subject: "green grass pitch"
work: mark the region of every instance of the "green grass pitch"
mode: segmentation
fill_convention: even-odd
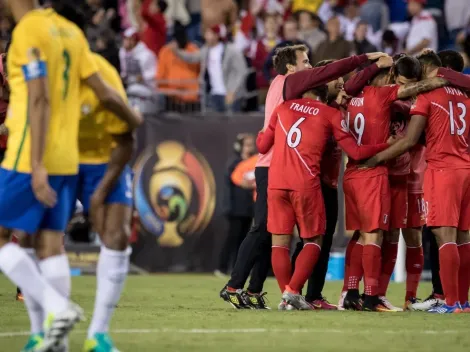
[[[224,282],[220,279],[211,276],[195,275],[155,275],[151,276],[133,276],[128,279],[125,291],[111,325],[111,335],[121,352],[187,351],[193,352],[246,351],[318,351],[425,352],[446,352],[470,351],[470,314],[450,315],[432,315],[428,313],[383,313],[299,311],[295,312],[279,312],[275,310],[280,299],[279,290],[274,279],[269,279],[265,288],[269,292],[268,299],[273,311],[236,311],[217,296]],[[24,344],[29,326],[26,311],[22,303],[14,301],[15,289],[4,276],[0,276],[0,352],[19,351]],[[75,277],[73,281],[73,299],[85,309],[89,323],[94,301],[95,277]],[[71,352],[80,351],[86,334],[87,323],[81,323],[71,335]],[[396,306],[403,304],[404,286],[400,284],[390,284],[389,297]],[[337,301],[341,287],[341,282],[327,282],[324,294],[333,302]],[[430,284],[421,284],[420,295],[425,296],[430,292]]]

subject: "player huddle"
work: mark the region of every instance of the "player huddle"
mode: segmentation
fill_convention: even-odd
[[[270,92],[281,88],[274,109],[266,116],[264,129],[258,134],[257,145],[262,157],[271,153],[267,185],[267,231],[272,234],[272,267],[282,294],[279,310],[337,309],[321,298],[312,300],[309,285],[305,298],[301,291],[317,265],[324,266],[323,240],[336,225],[336,218],[329,215],[325,207],[331,201],[325,197],[325,175],[338,179],[340,161],[331,154],[331,144],[336,143],[349,157],[343,181],[346,210],[346,229],[356,232],[347,247],[344,285],[338,309],[384,312],[399,311],[386,298],[387,288],[395,266],[400,229],[407,245],[406,258],[407,277],[404,310],[428,310],[434,313],[453,313],[470,312],[468,297],[470,285],[470,242],[469,231],[470,161],[466,115],[470,102],[466,92],[469,88],[469,78],[459,72],[463,69],[463,60],[459,53],[448,51],[437,54],[427,49],[415,58],[402,54],[393,58],[379,52],[299,69],[299,61],[304,59],[303,47],[287,47],[277,51],[278,58],[291,57],[283,62],[288,69],[279,71],[283,83],[273,81]],[[431,306],[419,302],[416,295],[423,267],[422,228],[425,224],[435,234],[439,247],[440,276],[446,300],[435,300]],[[256,293],[243,291],[243,287],[233,287],[234,275],[221,293],[221,297],[237,308],[267,309],[266,305],[256,301]],[[297,226],[303,245],[294,257],[295,269],[289,257],[293,226]],[[356,71],[342,88],[340,83],[346,66],[356,59]],[[287,98],[289,80],[305,75],[294,95]],[[316,71],[322,78],[315,81],[310,74]],[[358,291],[361,279],[365,282],[363,292]],[[332,243],[327,244],[328,253]]]
[[[119,300],[129,268],[130,250],[128,240],[132,209],[131,174],[127,165],[133,153],[133,131],[143,119],[128,107],[125,91],[118,72],[101,56],[91,53],[80,24],[85,22],[74,5],[62,0],[53,0],[51,9],[40,9],[35,0],[11,0],[8,4],[16,23],[7,55],[7,79],[10,90],[9,105],[5,124],[8,129],[8,138],[6,154],[0,169],[0,270],[22,290],[31,324],[31,335],[22,351],[68,351],[66,335],[83,317],[83,309],[70,301],[71,286],[69,262],[63,248],[63,233],[75,209],[76,199],[80,200],[94,227],[100,236],[102,245],[97,266],[97,285],[95,307],[83,351],[107,351],[116,350],[108,334],[109,323],[115,307]],[[12,231],[18,236],[19,245],[10,242]]]

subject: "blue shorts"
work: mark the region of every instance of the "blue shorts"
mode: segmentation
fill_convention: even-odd
[[[22,230],[31,235],[35,234],[38,230],[45,229],[61,232],[65,231],[70,215],[72,203],[74,199],[77,180],[77,175],[63,176],[49,176],[49,180],[50,186],[54,189],[57,194],[57,204],[52,208],[47,208],[36,199],[33,192],[31,182],[31,174],[17,172],[0,168],[0,226],[9,229]]]
[[[96,189],[107,169],[107,164],[80,164],[79,169],[79,174],[77,190],[77,199],[82,203],[84,212],[88,213],[90,205],[90,200],[93,193]],[[132,193],[132,171],[130,167],[126,166],[113,190],[110,192],[105,201],[106,204],[118,203],[123,205],[132,206],[133,202]]]

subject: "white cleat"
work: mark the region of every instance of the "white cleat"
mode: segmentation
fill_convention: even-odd
[[[66,346],[66,339],[69,333],[77,323],[84,320],[84,314],[82,308],[71,302],[66,310],[55,315],[49,315],[45,324],[45,335],[44,340],[40,347],[37,350],[37,352],[62,352]]]
[[[403,309],[398,307],[393,306],[393,304],[384,296],[379,296],[379,299],[384,306],[388,309],[395,312],[399,312],[403,311]]]
[[[295,310],[314,310],[313,306],[308,303],[302,295],[298,294],[294,294],[287,291],[284,291],[282,298],[289,304],[292,305]]]
[[[344,300],[347,294],[347,291],[342,291],[340,297],[337,307],[337,309],[343,311],[345,310],[344,305]]]
[[[283,298],[278,306],[278,310],[281,311],[289,311],[296,310],[293,306],[289,304],[288,304]]]
[[[433,294],[432,293],[429,297],[424,300],[425,301],[415,303],[408,306],[409,311],[428,311],[432,308],[445,304],[445,301],[439,298],[438,298]]]

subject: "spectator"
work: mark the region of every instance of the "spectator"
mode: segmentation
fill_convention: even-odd
[[[97,45],[102,44],[103,41],[99,42],[99,39],[104,36],[109,37],[110,33],[114,34],[111,28],[111,21],[115,18],[116,14],[115,9],[110,9],[106,10],[102,5],[101,0],[87,0],[85,11],[87,18],[91,19],[91,22],[87,26],[86,31],[86,35],[89,41],[91,50],[96,52],[98,50]],[[103,45],[101,45],[100,50],[103,50]]]
[[[306,11],[301,11],[298,13],[299,25],[299,38],[306,42],[310,47],[313,52],[316,50],[320,43],[326,39],[326,34],[320,29],[321,21],[319,17],[313,13]]]
[[[363,4],[360,9],[360,18],[371,26],[374,33],[380,30],[385,31],[388,26],[390,17],[390,12],[388,7],[384,0],[369,0]]]
[[[143,42],[139,40],[139,35],[136,29],[132,28],[128,28],[124,33],[123,47],[120,49],[119,54],[121,65],[121,75],[127,87],[127,91],[139,96],[147,96],[152,94],[156,88],[155,80],[157,65],[157,61],[154,54]]]
[[[255,187],[254,174],[255,160],[249,169],[239,175],[233,175],[236,168],[244,161],[246,161],[255,154],[255,140],[253,135],[239,135],[234,145],[236,155],[235,159],[230,162],[224,177],[225,185],[225,193],[226,199],[225,204],[225,214],[227,218],[229,226],[229,230],[220,254],[218,268],[215,274],[228,274],[229,270],[233,267],[239,248],[251,225],[254,208],[253,195],[253,191]]]
[[[358,24],[360,20],[359,13],[359,8],[356,2],[352,1],[345,7],[344,11],[344,15],[338,15],[340,21],[341,27],[341,32],[346,40],[350,41],[354,41],[354,33]]]
[[[201,41],[201,0],[187,0],[186,4],[190,15],[191,20],[189,26],[187,27],[187,31],[188,39],[192,42]]]
[[[174,50],[181,59],[189,63],[201,63],[200,80],[209,96],[209,106],[218,112],[233,111],[240,111],[242,106],[242,101],[245,96],[246,90],[246,78],[248,73],[246,61],[241,51],[237,49],[235,45],[224,41],[226,38],[226,27],[222,25],[217,25],[206,30],[204,34],[205,44],[199,52],[189,53],[180,49]]]
[[[369,26],[366,22],[360,21],[357,26],[354,37],[354,48],[356,55],[359,55],[372,52],[376,52],[378,51],[376,47],[368,41],[366,37]]]
[[[138,30],[142,41],[155,55],[157,57],[160,50],[166,41],[166,22],[163,14],[167,7],[167,3],[162,0],[129,0],[133,2],[133,14],[135,17],[138,24]]]
[[[390,56],[394,56],[400,52],[399,47],[399,40],[398,38],[392,30],[388,29],[383,33],[382,38],[382,51],[386,53]]]
[[[292,12],[295,13],[299,11],[305,11],[313,13],[317,13],[319,9],[323,2],[323,0],[286,0],[287,3],[292,5]]]
[[[263,76],[263,67],[270,53],[281,41],[280,37],[278,35],[279,27],[276,15],[266,15],[264,21],[265,35],[253,43],[248,54],[252,61],[252,65],[256,71],[256,77],[257,87],[263,90],[269,87],[269,81]]]
[[[286,46],[293,45],[298,45],[302,44],[306,46],[309,50],[309,55],[311,57],[312,51],[309,45],[305,42],[299,39],[298,25],[296,20],[294,18],[290,18],[285,21],[283,28],[283,34],[284,40],[277,45],[271,52],[267,58],[264,65],[263,72],[265,78],[269,83],[276,74],[273,69],[273,57],[276,53],[276,49]]]
[[[455,43],[458,33],[464,29],[469,24],[470,20],[470,5],[468,0],[449,0],[445,2],[445,14],[447,27],[451,41]]]
[[[116,39],[116,35],[111,29],[107,29],[100,33],[100,35],[93,44],[94,48],[94,51],[98,53],[108,60],[118,71],[120,71],[119,48],[118,50]]]
[[[408,11],[412,18],[411,24],[406,42],[405,52],[410,55],[418,54],[422,49],[429,48],[437,52],[438,48],[438,39],[437,25],[433,17],[428,11],[423,9],[423,8],[427,0],[408,0]]]
[[[209,29],[217,25],[221,24],[225,25],[229,34],[234,27],[237,20],[238,14],[237,6],[234,0],[201,0],[203,33],[205,34],[207,29]]]
[[[327,23],[327,38],[319,46],[314,56],[314,62],[318,62],[323,60],[332,59],[336,60],[348,57],[348,56],[352,55],[353,52],[351,43],[347,41],[341,36],[340,31],[340,20],[336,17],[332,17]]]
[[[168,8],[164,12],[165,17],[166,21],[168,27],[173,27],[174,23],[177,22],[185,26],[189,24],[191,20],[190,15],[185,4],[185,0],[173,0],[168,2]]]
[[[183,105],[187,107],[192,104],[196,104],[199,100],[198,91],[199,89],[198,80],[200,68],[199,62],[194,64],[185,62],[174,53],[174,48],[190,53],[195,53],[200,50],[195,44],[189,41],[185,27],[175,22],[174,33],[174,40],[162,48],[159,55],[157,75],[156,78],[158,86],[160,92],[165,94],[169,101],[174,106]]]

